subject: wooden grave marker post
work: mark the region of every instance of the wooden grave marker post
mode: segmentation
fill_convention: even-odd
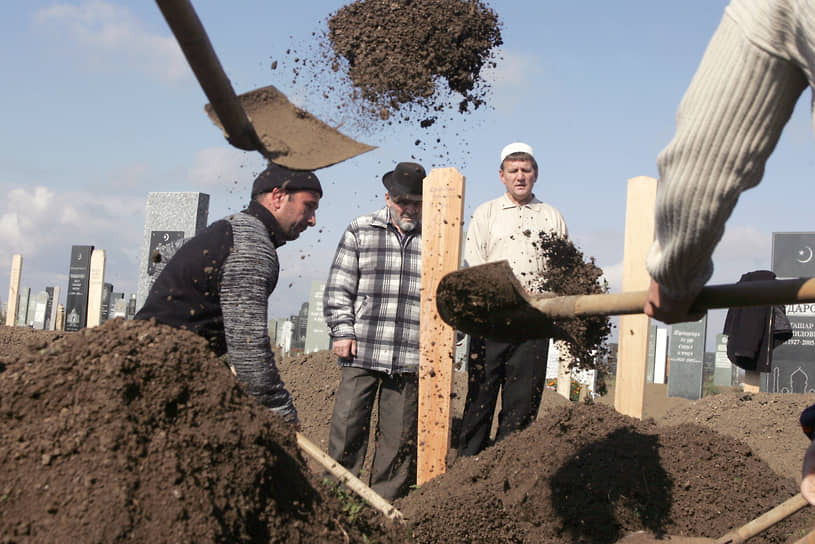
[[[645,176],[628,179],[623,265],[622,292],[647,290],[650,283],[650,276],[645,267],[646,256],[654,238],[654,215],[657,185],[657,179]],[[647,365],[649,318],[646,314],[622,315],[619,322],[619,338],[614,405],[616,410],[625,415],[642,419]]]
[[[10,275],[9,290],[7,305],[5,326],[15,326],[17,316],[20,285],[23,259],[22,254],[14,254],[12,257],[12,262]]]
[[[462,222],[464,195],[464,178],[456,168],[432,169],[423,184],[421,308],[420,313],[420,348],[418,406],[417,483],[421,485],[434,477],[446,472],[446,459],[450,444],[451,410],[451,400],[455,346],[455,331],[440,318],[436,305],[436,290],[442,276],[459,268],[461,256]]]

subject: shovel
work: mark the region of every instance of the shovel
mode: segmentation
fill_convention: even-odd
[[[555,320],[595,315],[624,315],[641,313],[647,297],[647,291],[606,294],[560,296],[527,293],[516,277],[506,260],[471,267],[449,273],[443,277],[437,288],[437,308],[442,320],[457,330],[476,336],[488,337],[499,341],[516,342],[534,338],[570,339],[557,325]],[[738,307],[815,302],[815,278],[757,281],[707,286],[702,290],[692,306],[692,311]]]
[[[720,544],[741,544],[797,512],[809,504],[799,493],[769,511],[738,528],[734,529],[718,539],[712,539],[701,537],[686,537],[670,536],[658,539],[642,534],[632,534],[616,542],[616,544],[638,544],[672,542],[678,544],[701,544],[705,543]]]
[[[258,151],[272,162],[291,169],[312,170],[329,166],[376,148],[360,143],[332,128],[307,112],[291,104],[282,92],[271,86],[265,87],[237,96],[216,55],[202,24],[189,0],[156,0],[161,11],[210,103],[205,109],[213,122],[221,128],[230,144],[242,150]]]

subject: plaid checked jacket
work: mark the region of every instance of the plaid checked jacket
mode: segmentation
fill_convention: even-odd
[[[401,242],[394,226],[388,223],[389,211],[386,207],[375,212],[357,218],[347,228],[338,246],[324,292],[324,316],[332,338],[355,338],[357,342],[357,355],[352,359],[340,360],[341,365],[385,372],[389,374],[418,372],[421,268],[421,236],[420,229],[405,236]]]

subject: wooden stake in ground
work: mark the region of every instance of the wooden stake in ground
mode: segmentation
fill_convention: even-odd
[[[648,290],[650,277],[645,267],[647,253],[654,239],[654,214],[657,184],[657,179],[644,176],[628,179],[623,267],[622,292]],[[647,350],[649,327],[649,317],[644,314],[621,316],[619,323],[619,338],[618,357],[615,386],[615,409],[622,414],[642,419],[647,368]]]
[[[22,254],[14,254],[12,260],[7,307],[6,320],[5,324],[8,326],[15,326],[18,307],[19,290],[20,286],[22,266]]]
[[[436,292],[439,282],[444,275],[459,268],[461,255],[464,178],[455,168],[432,169],[423,186],[421,312],[418,419],[417,483],[421,485],[434,477],[446,472],[446,458],[450,443],[452,375],[455,349],[455,331],[441,320],[436,307]]]

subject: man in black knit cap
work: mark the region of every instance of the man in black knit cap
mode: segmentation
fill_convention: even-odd
[[[316,212],[322,193],[320,182],[313,172],[291,170],[271,163],[254,181],[249,206],[240,212],[215,222],[183,245],[172,257],[154,283],[144,304],[135,319],[151,319],[174,327],[188,329],[206,338],[217,355],[227,354],[229,363],[237,377],[260,403],[295,425],[299,425],[296,409],[276,367],[267,328],[268,318],[267,312],[268,298],[278,282],[279,264],[276,249],[288,241],[295,240],[307,228],[316,224]]]

